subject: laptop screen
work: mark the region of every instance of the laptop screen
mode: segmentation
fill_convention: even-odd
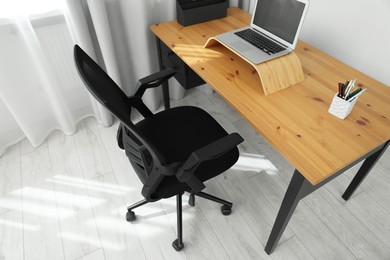
[[[289,43],[293,44],[294,40],[296,34],[305,8],[305,4],[299,1],[295,0],[258,0],[256,8],[253,19],[253,24],[275,35]]]

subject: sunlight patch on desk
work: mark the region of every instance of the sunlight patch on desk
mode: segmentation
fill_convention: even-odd
[[[265,171],[270,174],[276,174],[278,171],[274,164],[269,160],[264,157],[266,156],[256,154],[242,153],[241,153],[239,158],[235,165],[231,168],[234,169],[241,169],[245,171],[261,172]]]
[[[217,51],[215,51],[211,49],[206,49],[202,46],[198,46],[195,48],[194,44],[189,47],[185,44],[176,44],[174,48],[173,49],[181,53],[181,57],[185,58],[187,64],[190,65],[196,64],[198,61],[203,62],[207,61],[207,60],[219,58],[224,58],[225,56],[221,53]]]

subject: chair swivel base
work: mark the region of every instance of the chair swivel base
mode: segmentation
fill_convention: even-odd
[[[197,195],[204,198],[218,202],[223,204],[221,207],[221,213],[226,216],[231,214],[232,210],[232,203],[228,202],[205,193],[201,192],[197,194],[195,194],[191,193],[189,197],[188,204],[192,207],[196,206],[195,205],[195,195]]]
[[[192,207],[196,206],[195,205],[195,195],[194,194],[190,194],[188,202],[188,204]]]
[[[135,213],[132,211],[128,211],[126,214],[126,221],[131,222],[135,221],[136,219]]]
[[[221,207],[221,213],[226,216],[231,214],[232,210],[232,203],[213,196],[209,194],[202,192],[196,193],[191,193],[188,202],[191,207],[195,206],[195,195],[215,202],[223,204]],[[184,244],[182,238],[182,194],[176,195],[177,199],[176,203],[177,221],[178,238],[172,242],[172,246],[176,251],[180,251],[184,248]],[[127,208],[128,212],[126,214],[126,219],[128,222],[132,222],[136,220],[136,216],[133,210],[138,207],[148,203],[145,199],[132,205]]]
[[[132,222],[136,220],[136,218],[135,214],[132,210],[141,206],[148,203],[149,202],[145,199],[144,199],[132,205],[127,208],[126,219],[128,222]]]
[[[231,214],[232,208],[232,206],[227,205],[223,205],[221,208],[221,213],[226,216]]]
[[[173,241],[172,244],[173,248],[177,251],[182,251],[180,250],[184,248],[184,243],[182,242],[180,243],[178,239],[177,239]]]
[[[224,204],[226,205],[221,206],[221,213],[226,216],[231,214],[232,210],[232,206],[228,205]],[[131,222],[135,221],[136,219],[135,213],[132,211],[128,211],[126,214],[126,221]],[[196,206],[195,205],[195,196],[192,194],[191,193],[188,204],[192,207]]]

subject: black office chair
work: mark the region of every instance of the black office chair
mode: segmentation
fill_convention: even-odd
[[[176,195],[177,205],[177,229],[178,237],[172,244],[177,251],[181,250],[184,245],[182,241],[182,195],[185,191],[190,193],[189,205],[195,206],[195,195],[207,199],[223,204],[221,208],[222,214],[227,215],[231,213],[232,203],[202,192],[205,187],[204,182],[222,173],[231,167],[238,159],[239,153],[236,146],[244,140],[239,134],[235,133],[229,135],[209,114],[200,108],[188,106],[177,107],[153,114],[142,101],[141,97],[147,89],[159,86],[175,74],[174,70],[170,68],[148,76],[138,81],[137,85],[138,89],[133,96],[127,97],[111,78],[76,44],[74,50],[74,57],[80,75],[88,89],[97,100],[114,114],[120,121],[117,138],[119,147],[125,150],[126,154],[136,173],[143,184],[142,193],[145,199],[128,207],[126,218],[130,223],[136,219],[133,209],[148,203],[171,197]],[[135,124],[131,121],[130,117],[132,108],[138,109],[144,119]]]

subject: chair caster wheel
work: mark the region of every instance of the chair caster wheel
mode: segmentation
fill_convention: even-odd
[[[126,214],[126,220],[129,222],[133,222],[136,218],[135,213],[132,211],[128,211]]]
[[[196,206],[195,205],[195,195],[191,194],[190,194],[188,202],[188,204],[192,207]]]
[[[177,251],[182,251],[180,250],[184,247],[184,243],[180,243],[180,245],[178,239],[177,239],[173,241],[172,244],[173,248]]]
[[[223,215],[230,215],[232,210],[231,211],[232,207],[233,206],[224,205],[221,207],[221,211]]]

